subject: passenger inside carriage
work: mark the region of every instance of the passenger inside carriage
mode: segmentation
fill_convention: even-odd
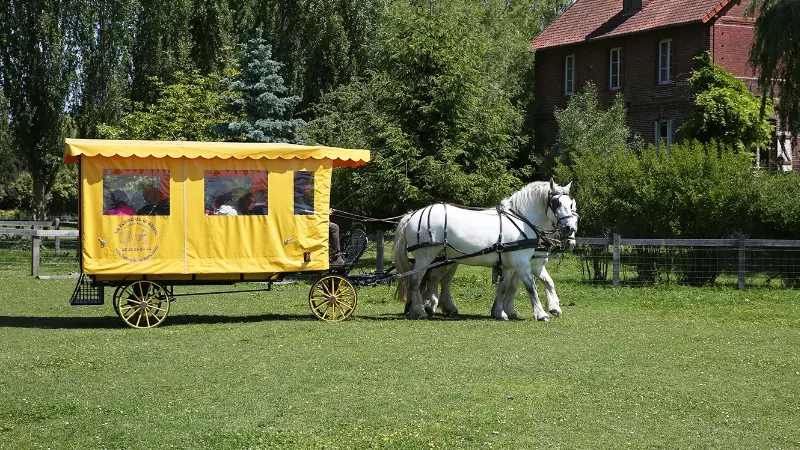
[[[233,194],[226,188],[220,188],[215,193],[213,203],[213,215],[221,215],[234,216],[238,215],[237,210],[230,204],[233,199]]]
[[[108,197],[109,203],[113,207],[104,211],[104,215],[135,215],[136,211],[128,205],[128,195],[124,191],[117,189]]]
[[[142,196],[146,204],[140,208],[136,213],[138,215],[169,215],[170,211],[169,200],[165,198],[159,189],[149,185],[142,190]]]
[[[254,193],[252,195],[252,204],[248,207],[247,213],[251,215],[268,215],[267,202],[267,191],[259,189]]]

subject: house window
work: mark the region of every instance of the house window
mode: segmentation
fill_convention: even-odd
[[[660,41],[659,46],[659,61],[658,65],[659,71],[658,81],[663,84],[671,82],[671,39],[670,39]]]
[[[575,90],[575,55],[568,55],[565,59],[565,94],[568,95],[574,94]]]
[[[667,151],[669,151],[671,147],[672,139],[672,119],[663,119],[654,122],[654,140],[657,150],[660,146],[662,141],[665,143]]]
[[[777,133],[777,149],[776,160],[779,170],[787,171],[791,171],[792,165],[792,136],[788,133]]]
[[[621,48],[614,48],[610,50],[610,68],[609,89],[614,90],[620,89],[621,85],[621,80],[620,76],[621,68]]]
[[[624,0],[623,3],[623,14],[630,14],[635,12],[640,8],[641,0]]]

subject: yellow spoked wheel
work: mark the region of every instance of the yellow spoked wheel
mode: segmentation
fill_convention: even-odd
[[[121,319],[129,326],[135,328],[153,328],[163,323],[169,313],[170,299],[164,287],[159,284],[145,280],[135,282],[115,291],[113,301],[114,309]]]
[[[310,291],[309,296],[309,304],[312,311],[317,318],[326,321],[343,321],[350,317],[356,306],[357,302],[357,294],[353,285],[348,279],[339,275],[327,275],[315,282]]]

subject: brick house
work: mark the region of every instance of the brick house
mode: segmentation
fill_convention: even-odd
[[[693,57],[709,50],[713,62],[722,66],[758,95],[757,74],[748,64],[748,56],[754,37],[754,20],[745,17],[746,0],[576,0],[569,8],[532,41],[531,48],[535,50],[536,68],[535,92],[537,121],[536,148],[548,148],[556,142],[558,127],[553,115],[555,107],[564,108],[571,94],[579,91],[587,81],[595,82],[601,102],[609,107],[618,91],[623,93],[628,111],[627,121],[630,128],[647,142],[654,143],[664,140],[669,145],[676,137],[677,130],[689,117],[693,109],[693,99],[686,83],[694,64]],[[769,151],[761,152],[762,164],[781,169],[800,168],[800,157],[789,146],[787,137],[777,132],[776,145]]]

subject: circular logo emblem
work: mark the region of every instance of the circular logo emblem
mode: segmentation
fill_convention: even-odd
[[[158,251],[158,231],[154,224],[144,217],[132,217],[125,220],[116,228],[115,233],[117,237],[118,245],[115,249],[116,253],[122,258],[131,262],[138,262],[146,260],[152,257]]]

